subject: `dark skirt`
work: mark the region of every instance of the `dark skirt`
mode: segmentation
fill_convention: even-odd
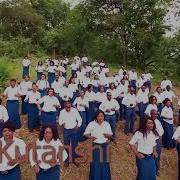
[[[155,160],[153,156],[151,156],[145,155],[145,158],[142,159],[136,158],[137,172],[138,170],[137,175],[137,176],[136,180],[156,180],[156,169]]]
[[[48,80],[50,87],[53,82],[54,82],[55,78],[55,73],[52,73],[48,72]]]
[[[161,121],[164,131],[164,133],[162,137],[162,144],[164,148],[174,148],[175,146],[175,142],[172,138],[174,130],[173,129],[173,124],[170,124],[166,122],[163,120],[162,119],[162,123]]]
[[[28,110],[28,102],[26,102],[24,101],[26,96],[25,94],[23,97],[22,95],[22,102],[21,113],[24,114],[22,115],[27,114]]]
[[[97,144],[95,143],[92,145],[96,146],[96,145],[101,147],[102,148],[103,156],[103,160],[100,160],[100,155],[98,147],[97,149],[96,147],[93,151],[93,160],[90,164],[90,169],[89,180],[111,180],[111,176],[110,163],[108,161],[107,157],[108,153],[107,150],[107,146],[108,144],[107,143],[101,144]]]
[[[3,127],[4,123],[2,122],[0,122],[0,139],[2,136]]]
[[[47,170],[41,169],[40,167],[40,171],[36,176],[36,180],[51,180],[49,179],[54,180],[60,180],[60,166],[58,165],[56,166],[51,168]]]
[[[14,122],[15,127],[18,129],[22,128],[21,127],[21,124],[19,112],[19,104],[18,100],[8,100],[6,105],[9,117],[9,122],[10,120],[13,124]]]
[[[15,167],[11,170],[10,169],[6,175],[5,171],[3,175],[2,171],[0,174],[0,180],[21,180],[21,173],[20,166],[18,165]]]
[[[23,67],[23,79],[24,77],[25,76],[29,75],[29,66],[27,67]]]
[[[57,112],[55,111],[56,112],[51,111],[53,112],[42,112],[41,117],[41,124],[43,125],[47,124],[51,124],[56,125],[56,120]]]
[[[87,125],[92,121],[94,120],[96,111],[96,102],[92,101],[94,102],[89,102],[89,107],[87,111],[87,118],[86,116],[87,121]]]
[[[28,129],[29,129],[31,130],[35,128],[39,128],[40,126],[40,124],[39,111],[36,104],[30,104],[29,102],[28,107]]]

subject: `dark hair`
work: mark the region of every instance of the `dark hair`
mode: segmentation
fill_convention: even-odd
[[[146,125],[147,127],[147,121],[150,120],[152,121],[154,126],[153,125],[153,130],[151,131],[155,134],[153,135],[159,136],[158,131],[157,133],[156,128],[155,121],[154,120],[148,117],[144,120],[146,121],[142,121],[144,122],[140,123],[139,128],[137,131],[141,132],[143,135],[143,137],[147,136],[147,130]]]
[[[157,99],[156,96],[150,96],[149,99],[149,104],[152,104],[154,97],[156,100],[157,103]]]
[[[38,63],[38,67],[40,65],[43,65],[42,61],[39,61]]]
[[[94,119],[97,120],[97,117],[101,112],[104,116],[105,118],[105,113],[101,110],[98,109],[95,114]]]
[[[4,123],[3,128],[4,130],[6,128],[13,132],[15,132],[16,128],[14,123],[9,121],[8,121]]]
[[[41,74],[41,78],[43,76],[45,76],[46,79],[46,74],[42,73],[44,74]]]
[[[0,106],[2,103],[2,99],[0,97]]]
[[[10,82],[15,82],[16,84],[16,79],[10,79]]]
[[[53,95],[55,95],[55,92],[53,88],[48,88],[47,93],[51,90],[53,91]]]
[[[89,90],[94,86],[92,84],[88,84],[87,89],[88,90]]]
[[[40,131],[39,138],[39,139],[41,142],[44,138],[44,134],[46,129],[49,128],[51,129],[53,134],[52,139],[56,140],[59,139],[58,131],[57,126],[51,124],[47,124],[43,126],[42,127]]]
[[[168,98],[166,98],[163,102],[164,105],[166,105],[169,100],[170,102],[172,101]]]

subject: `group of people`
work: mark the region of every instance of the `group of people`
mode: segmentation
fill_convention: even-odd
[[[15,150],[16,145],[21,149],[21,153],[25,152],[25,143],[14,136],[14,131],[21,128],[21,124],[20,115],[27,115],[27,126],[30,132],[40,129],[39,139],[36,142],[36,146],[41,147],[48,144],[56,149],[56,161],[42,162],[42,155],[46,150],[39,148],[36,152],[39,162],[35,162],[30,151],[30,162],[35,171],[37,180],[45,180],[50,178],[56,180],[60,178],[60,166],[62,162],[57,158],[59,153],[59,146],[70,146],[70,149],[63,150],[62,157],[67,168],[71,162],[78,168],[79,164],[75,159],[81,156],[75,151],[78,144],[89,139],[93,147],[93,159],[90,165],[89,179],[94,180],[111,180],[111,175],[110,164],[107,157],[107,147],[110,142],[116,144],[117,140],[116,135],[116,129],[117,125],[120,121],[124,122],[124,132],[127,136],[132,135],[129,145],[136,157],[137,171],[137,180],[155,180],[160,174],[160,163],[161,147],[169,149],[174,148],[177,141],[177,147],[179,147],[180,141],[180,130],[178,127],[175,133],[173,126],[174,122],[173,107],[176,96],[172,89],[173,87],[172,82],[165,77],[153,93],[151,86],[152,75],[147,71],[139,76],[135,70],[125,70],[122,66],[117,73],[112,74],[108,66],[103,62],[90,62],[87,57],[75,57],[71,63],[67,57],[60,59],[53,59],[49,58],[46,62],[38,62],[35,69],[37,74],[36,78],[33,82],[30,78],[31,61],[27,56],[22,60],[23,72],[23,80],[20,82],[15,79],[11,79],[9,85],[1,96],[6,99],[6,106],[0,105],[0,132],[1,140],[4,146],[10,142],[14,142],[11,151]],[[0,180],[20,179],[20,170],[18,160],[12,160],[8,161],[5,156],[0,166]],[[58,133],[58,126],[62,126],[63,132],[63,144],[61,143]],[[134,123],[139,115],[139,128],[135,130]],[[101,162],[99,149],[94,147],[98,145],[101,149],[103,154],[103,158]],[[180,147],[178,149],[178,154],[180,159]],[[72,161],[68,160],[71,155]],[[18,112],[21,106],[21,113]],[[70,79],[68,73],[70,69],[70,74]],[[3,103],[1,98],[0,103]],[[18,157],[23,158],[23,156]]]

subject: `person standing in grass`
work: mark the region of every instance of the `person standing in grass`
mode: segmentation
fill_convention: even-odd
[[[26,76],[25,75],[29,76],[29,72],[31,61],[28,57],[29,56],[25,56],[23,60],[22,61],[23,70],[22,77]]]
[[[159,137],[159,135],[157,131],[156,130],[155,121],[149,118],[147,119],[145,119],[144,123],[140,124],[140,128],[136,131],[129,143],[130,147],[132,151],[135,155],[136,156],[137,174],[136,180],[156,180],[156,166],[154,157],[156,157],[158,156],[156,150],[156,141]]]

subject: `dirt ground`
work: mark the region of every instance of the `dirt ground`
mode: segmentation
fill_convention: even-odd
[[[116,134],[117,132],[117,144],[112,144],[111,171],[113,180],[135,180],[136,175],[135,157],[130,150],[128,143],[131,137],[131,136],[127,137],[123,132],[124,121],[119,121],[117,127]],[[159,180],[177,180],[177,154],[175,149],[171,150],[167,150],[163,149],[162,151],[160,177],[156,178]],[[63,167],[61,170],[61,180],[87,180],[89,172],[89,163],[81,163],[79,169],[73,165],[71,165],[67,168]],[[23,139],[27,142],[34,142],[38,136],[38,132],[29,133],[26,127],[27,121],[27,116],[22,116],[21,118],[23,126],[17,133],[17,136]],[[21,164],[22,170],[22,180],[35,180],[35,175],[32,169],[28,163]],[[175,115],[177,112],[177,99],[173,102],[175,109]],[[180,96],[180,87],[175,89],[176,95]],[[60,127],[59,131],[62,140],[62,129]],[[175,127],[177,123],[177,117],[175,117]],[[138,119],[135,123],[136,127],[138,126]],[[83,158],[78,160],[82,161]]]

